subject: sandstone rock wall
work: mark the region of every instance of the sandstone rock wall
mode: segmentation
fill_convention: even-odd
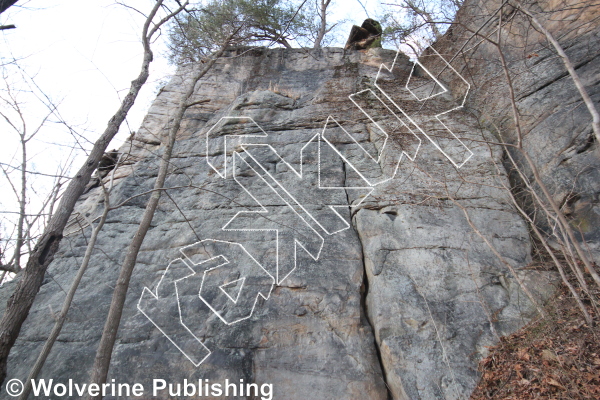
[[[199,84],[178,137],[164,195],[140,253],[127,298],[109,377],[121,382],[139,382],[148,386],[155,377],[174,383],[201,379],[273,383],[275,399],[465,399],[477,383],[477,362],[498,337],[522,326],[534,313],[510,269],[540,298],[549,296],[551,274],[526,268],[531,260],[531,246],[526,225],[512,207],[506,189],[509,185],[500,151],[485,144],[494,137],[472,114],[460,109],[441,118],[445,126],[434,116],[456,106],[453,96],[460,97],[460,88],[421,102],[405,88],[413,67],[406,57],[389,50],[345,51],[340,49],[304,50],[232,49]],[[86,382],[100,336],[117,272],[151,189],[173,110],[192,66],[185,67],[161,90],[136,136],[119,150],[127,155],[115,172],[111,204],[123,204],[110,213],[63,330],[39,378]],[[98,216],[103,205],[100,188],[94,188],[82,198],[11,356],[8,378],[25,378],[48,333],[84,253],[90,229],[86,221]],[[205,261],[211,246],[180,250],[208,238],[240,243],[277,283],[256,305],[252,317],[228,326],[198,296],[205,266],[193,260]],[[179,323],[179,310],[189,329],[172,332],[171,339],[200,365],[196,367],[137,307],[145,287],[159,296],[159,304],[146,296],[141,304],[157,324],[170,329]],[[269,135],[249,141],[273,146],[243,147],[248,139],[232,139],[223,151],[225,134]],[[416,73],[409,85],[418,96],[420,88],[438,90],[426,75]],[[253,213],[236,220],[241,231],[222,229],[239,211],[267,211],[265,219]],[[293,206],[271,189],[279,183],[306,207]],[[501,262],[473,228],[486,237],[506,262]],[[8,283],[0,293],[2,306],[14,286]],[[302,166],[306,174],[300,180],[292,170]],[[280,248],[271,230],[281,229]],[[226,165],[238,178],[224,178]],[[201,342],[212,352],[204,361]],[[339,218],[331,213],[330,204],[338,205]],[[281,264],[276,266],[275,249],[280,249]],[[179,285],[175,293],[175,281],[196,274]],[[448,133],[447,127],[462,139],[462,144]],[[171,261],[188,255],[187,263]],[[367,196],[365,181],[374,185]],[[264,170],[254,166],[253,153]],[[223,310],[233,316],[235,306]],[[298,217],[316,215],[315,221]]]
[[[499,17],[502,13],[501,47],[506,59],[515,91],[516,102],[521,118],[524,148],[538,166],[542,179],[571,222],[574,229],[582,234],[593,258],[600,263],[600,149],[592,131],[592,118],[557,52],[542,34],[533,28],[529,19],[508,4],[501,13],[497,12],[502,2],[490,0],[467,1],[458,14],[456,23],[434,47],[440,52],[453,58],[452,65],[464,76],[469,76],[472,86],[466,106],[477,115],[482,125],[489,129],[500,140],[512,143],[517,141],[508,88],[497,48],[491,41],[497,42]],[[547,30],[559,41],[596,106],[600,109],[600,27],[598,20],[600,9],[594,1],[551,1],[521,2],[530,12],[534,13]],[[523,168],[528,179],[532,181],[532,175],[519,153],[511,152]],[[451,86],[461,85],[462,81],[449,76],[446,82]],[[540,217],[537,222],[551,232],[552,226]],[[523,185],[522,180],[514,173],[514,186]],[[534,214],[528,201],[524,198],[524,205]],[[439,64],[434,55],[428,62]]]

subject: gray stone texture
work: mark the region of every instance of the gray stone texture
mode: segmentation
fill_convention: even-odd
[[[585,238],[587,250],[600,265],[600,148],[592,131],[592,118],[565,66],[554,48],[541,33],[534,29],[527,17],[506,5],[502,14],[503,21],[507,22],[502,29],[501,44],[512,79],[523,132],[523,147],[538,167],[542,180],[577,232]],[[453,67],[470,78],[472,88],[466,105],[478,118],[482,126],[492,131],[497,138],[513,144],[517,141],[508,88],[496,46],[483,38],[497,39],[498,14],[494,14],[502,2],[493,0],[467,0],[458,14],[456,24],[433,46],[441,53],[454,55],[462,51],[452,62]],[[598,65],[600,54],[600,31],[598,21],[600,9],[595,2],[586,0],[581,2],[527,1],[522,2],[558,41],[565,51],[597,109],[600,109],[600,72]],[[523,158],[517,151],[511,151],[531,182],[532,175]],[[448,76],[446,83],[454,88],[462,82]],[[512,173],[513,185],[518,186],[523,184],[517,173]],[[547,220],[540,218],[536,222],[550,231]],[[533,213],[530,199],[524,198],[524,205]],[[429,62],[439,65],[434,56]],[[473,31],[479,31],[477,38],[473,37]]]
[[[471,112],[454,111],[442,119],[474,154],[459,170],[432,143],[436,142],[457,160],[467,155],[434,116],[453,107],[460,88],[420,103],[404,88],[412,66],[404,55],[396,59],[394,70],[383,73],[377,83],[386,90],[387,98],[374,85],[381,63],[391,66],[397,53],[389,50],[347,51],[335,48],[318,50],[242,49],[230,50],[198,84],[192,101],[200,102],[187,110],[174,150],[170,175],[167,180],[168,196],[163,195],[142,249],[132,278],[108,379],[151,386],[153,377],[173,383],[201,379],[273,383],[275,399],[466,399],[478,381],[477,365],[489,345],[525,324],[535,313],[507,265],[515,269],[520,280],[541,300],[552,293],[553,274],[526,268],[531,261],[531,245],[526,225],[511,205],[502,151],[485,143],[494,137]],[[237,163],[240,181],[257,196],[254,200],[233,178],[222,179],[207,164],[221,165],[231,159],[233,150],[241,151],[241,159],[252,162],[235,139],[224,154],[221,145],[226,127],[210,138],[207,155],[206,134],[225,116],[252,117],[269,136],[262,142],[271,144],[289,165],[266,149],[254,150],[269,172],[331,226],[338,226],[323,203],[345,206],[337,210],[351,228],[331,235],[322,232],[324,246],[317,261],[304,254],[299,257],[296,269],[263,300],[259,300],[251,318],[228,327],[198,298],[198,276],[178,288],[183,319],[213,353],[197,368],[136,308],[144,287],[155,290],[170,261],[183,256],[179,249],[206,238],[240,242],[274,276],[273,233],[264,231],[226,232],[221,229],[239,211],[260,211],[255,199],[265,205],[272,219],[246,218],[250,230],[278,225],[301,229],[296,212],[268,190],[255,172]],[[136,229],[155,177],[173,111],[193,65],[181,69],[158,95],[138,133],[119,150],[127,156],[115,171],[111,205],[125,203],[110,213],[61,334],[39,378],[86,382],[108,309],[114,283],[127,246]],[[91,229],[86,221],[98,217],[103,206],[100,188],[93,188],[81,200],[10,358],[8,378],[25,378],[47,336],[84,253]],[[301,148],[318,132],[329,138],[339,154],[322,146],[323,178],[327,185],[352,188],[367,180],[380,181],[392,175],[402,150],[409,151],[422,141],[415,161],[403,158],[395,178],[379,184],[368,198],[362,190],[302,190],[289,167],[299,168]],[[177,323],[177,307],[173,300],[173,280],[189,272],[174,265],[161,290],[164,323]],[[394,100],[434,141],[417,131],[412,136],[389,112]],[[373,119],[369,119],[347,96],[368,88],[382,100],[361,98]],[[376,162],[364,155],[358,144],[373,156],[383,148],[383,138],[374,121],[390,133],[385,154]],[[317,159],[315,143],[303,161],[307,172],[314,180]],[[463,212],[506,260],[502,263],[468,223]],[[176,338],[182,347],[193,348],[198,345],[184,332]],[[257,134],[257,128],[246,121],[231,131]],[[14,281],[0,290],[2,306],[11,293]],[[412,84],[434,86],[423,73]],[[349,134],[327,119],[331,115]]]

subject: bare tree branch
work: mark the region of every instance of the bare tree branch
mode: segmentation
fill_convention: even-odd
[[[117,133],[121,125],[135,101],[141,88],[147,80],[149,75],[149,66],[153,58],[148,35],[149,27],[164,0],[158,0],[153,8],[144,24],[142,37],[144,53],[140,74],[132,83],[129,91],[123,100],[120,107],[110,120],[104,132],[94,145],[86,161],[75,176],[70,182],[62,196],[57,213],[53,215],[43,233],[29,257],[23,276],[9,300],[0,324],[0,384],[4,382],[6,376],[7,362],[10,351],[16,340],[42,283],[47,269],[53,259],[62,238],[62,233],[76,204],[79,199],[110,142]]]
[[[513,0],[517,4],[517,8],[529,17],[536,28],[540,30],[555,49],[559,55],[571,77],[585,104],[592,117],[592,127],[596,138],[596,142],[600,144],[600,115],[593,101],[590,97],[587,91],[568,56],[566,54],[563,48],[550,32],[546,29],[536,16],[531,12],[518,0]]]
[[[151,223],[160,198],[161,190],[155,190],[151,195],[146,207],[137,231],[127,250],[116,284],[108,314],[91,373],[91,382],[98,384],[106,382],[114,345],[119,327],[130,279],[134,269],[139,251]],[[154,189],[163,188],[167,173],[176,137],[190,98],[194,92],[196,84],[210,69],[224,52],[230,41],[237,32],[229,36],[210,60],[191,77],[188,88],[180,100],[169,133],[166,146],[163,152],[157,178],[154,185]],[[98,400],[103,397],[99,396],[89,396],[87,400]]]

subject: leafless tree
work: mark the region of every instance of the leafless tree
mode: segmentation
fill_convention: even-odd
[[[9,201],[8,207],[2,211],[5,228],[10,229],[11,232],[4,235],[5,246],[3,250],[4,255],[9,249],[13,256],[7,261],[0,262],[0,269],[3,273],[2,278],[8,273],[15,274],[21,271],[24,258],[26,260],[39,232],[43,229],[48,216],[53,210],[62,186],[67,181],[66,168],[72,160],[72,156],[58,166],[57,174],[49,174],[40,172],[30,167],[32,159],[29,145],[40,133],[48,128],[47,124],[52,117],[59,117],[56,104],[43,104],[47,109],[41,118],[28,118],[27,113],[22,106],[30,100],[31,95],[26,102],[19,97],[24,94],[29,95],[29,91],[14,87],[8,76],[12,71],[7,71],[7,65],[3,65],[3,81],[4,85],[0,97],[0,117],[3,121],[8,133],[12,131],[18,139],[18,155],[8,162],[0,162],[0,169],[3,176],[2,183],[14,196],[14,201]],[[35,177],[53,181],[50,189],[46,191],[39,187],[39,182],[35,181]],[[10,204],[17,204],[16,209],[11,209]],[[39,211],[31,210],[39,206]]]
[[[316,37],[314,43],[314,48],[320,48],[324,38],[326,34],[330,32],[334,27],[336,25],[328,26],[327,19],[328,12],[328,8],[333,0],[317,0],[316,4],[318,15],[318,29]]]
[[[557,223],[562,234],[558,239],[565,242],[568,249],[571,245],[574,249],[576,257],[582,262],[593,279],[600,289],[600,278],[588,254],[584,251],[564,213],[540,175],[539,168],[537,164],[523,145],[524,136],[522,130],[521,115],[519,111],[510,70],[502,46],[502,17],[499,13],[499,27],[497,31],[497,40],[495,44],[500,58],[509,93],[509,97],[516,136],[516,143],[514,147],[523,158],[532,174],[534,182],[539,189],[539,194],[533,189],[532,195],[536,198],[538,205],[542,208],[549,218]],[[554,40],[547,30],[542,29],[546,36],[558,50],[567,67],[571,66],[573,79],[585,102],[589,97],[573,68],[568,58],[558,43]],[[592,126],[597,124],[597,112],[592,104],[591,109],[587,108],[593,116]],[[538,21],[536,25],[539,29],[544,27]]]
[[[186,91],[181,97],[173,119],[170,123],[169,133],[163,154],[162,155],[158,175],[152,192],[135,235],[126,252],[126,256],[122,264],[116,284],[108,314],[92,370],[91,375],[91,382],[99,384],[106,382],[113,350],[131,276],[136,263],[138,254],[151,223],[158,204],[169,168],[174,145],[185,112],[189,106],[189,102],[195,90],[197,82],[211,69],[214,64],[222,55],[238,31],[234,31],[221,45],[220,49],[204,63],[198,66],[189,80]],[[89,400],[102,398],[102,396],[89,396]]]
[[[195,69],[186,81],[186,90],[182,95],[176,108],[174,118],[170,121],[169,134],[161,158],[159,170],[150,199],[147,203],[137,231],[129,245],[116,284],[108,314],[91,373],[91,382],[98,384],[106,382],[113,350],[122,315],[130,280],[136,263],[137,257],[151,223],[163,190],[169,167],[173,148],[182,120],[187,109],[192,105],[197,103],[190,103],[190,99],[195,91],[197,83],[212,67],[232,43],[259,40],[263,39],[261,33],[257,33],[247,27],[253,27],[254,18],[240,20],[237,16],[224,13],[221,17],[221,33],[227,32],[227,37],[202,37],[202,42],[183,40],[188,47],[200,43],[205,50],[218,46],[217,50],[199,63],[195,62]],[[188,24],[192,23],[201,32],[205,30],[202,18],[188,19]],[[287,31],[285,27],[278,37],[272,38],[271,44],[278,43],[278,39]],[[304,1],[300,7],[293,13],[288,25],[297,17]],[[175,35],[178,39],[187,30],[181,30]],[[97,400],[102,396],[90,396],[88,400]],[[193,48],[189,50],[201,52],[202,48]],[[217,7],[217,11],[221,11],[221,7]],[[208,21],[209,25],[215,21]]]
[[[0,384],[5,380],[8,355],[18,336],[22,325],[26,318],[42,283],[45,273],[57,250],[63,236],[62,232],[66,225],[78,199],[79,199],[110,142],[119,130],[135,100],[141,88],[147,80],[149,75],[149,66],[153,59],[153,55],[150,44],[153,38],[164,24],[178,12],[183,9],[183,5],[156,22],[155,18],[163,5],[163,0],[158,0],[154,5],[145,22],[142,31],[142,41],[144,52],[140,74],[132,83],[129,91],[123,100],[120,107],[110,120],[104,132],[95,143],[84,164],[71,180],[63,193],[56,213],[53,214],[31,253],[25,268],[13,294],[10,298],[0,324]]]
[[[104,225],[111,207],[110,200],[110,194],[112,190],[114,181],[114,173],[120,164],[118,160],[112,172],[108,187],[105,186],[101,177],[98,177],[103,193],[103,211],[97,224],[93,226],[93,221],[89,221],[89,225],[93,227],[92,234],[86,248],[85,255],[73,282],[63,303],[62,309],[55,318],[55,324],[38,357],[35,363],[31,369],[28,377],[24,384],[23,391],[19,397],[20,400],[27,400],[31,392],[32,388],[31,382],[36,379],[61,331],[66,319],[74,297],[82,278],[86,271],[90,261],[98,236]]]
[[[419,56],[423,50],[440,38],[452,23],[457,12],[463,2],[462,0],[442,0],[438,1],[420,0],[396,0],[392,2],[382,2],[383,5],[390,6],[388,12],[383,15],[382,19],[385,26],[384,33],[384,38],[391,41],[399,47],[407,47],[412,56]]]
[[[526,144],[525,119],[515,82],[527,71],[524,66],[527,57],[537,57],[531,46],[543,47],[545,38],[549,45],[547,51],[554,49],[591,117],[591,129],[597,140],[599,118],[597,109],[576,69],[560,43],[551,32],[544,21],[553,21],[553,14],[558,15],[565,10],[584,10],[595,5],[584,2],[575,6],[569,3],[555,4],[552,11],[547,10],[542,13],[531,11],[522,1],[514,0],[509,2],[497,2],[498,7],[481,16],[468,16],[480,21],[479,25],[460,17],[455,23],[457,28],[453,33],[452,41],[457,44],[457,37],[461,38],[457,53],[452,56],[456,67],[468,73],[470,60],[479,61],[478,49],[485,44],[486,73],[494,77],[493,87],[503,91],[503,100],[510,124],[503,122],[501,127],[497,126],[486,107],[481,111],[499,139],[500,143],[487,143],[491,146],[499,146],[506,156],[506,164],[497,168],[507,168],[514,177],[515,187],[503,187],[509,194],[515,208],[529,225],[533,240],[541,245],[541,251],[545,253],[575,300],[589,326],[593,326],[593,320],[583,302],[587,301],[597,314],[600,302],[595,293],[600,289],[600,278],[595,264],[586,250],[585,238],[574,227],[545,177],[540,160],[531,154],[531,144]],[[515,51],[519,45],[527,50],[520,61]],[[467,221],[469,216],[463,207]],[[444,46],[452,47],[445,41]],[[429,55],[425,51],[424,60]]]
[[[547,30],[534,13],[533,13],[518,0],[514,0],[514,3],[518,9],[530,18],[532,23],[535,28],[540,30],[555,49],[563,62],[583,100],[588,110],[592,116],[592,125],[593,131],[596,137],[596,142],[600,143],[600,115],[596,106],[590,97],[577,72],[576,71],[575,67],[565,52],[564,48],[559,43],[551,32]]]

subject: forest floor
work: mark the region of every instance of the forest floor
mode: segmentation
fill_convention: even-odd
[[[600,399],[600,316],[587,301],[586,306],[595,323],[594,327],[588,326],[573,297],[565,285],[561,285],[557,295],[545,306],[548,316],[533,321],[516,333],[502,338],[498,345],[490,348],[489,355],[481,361],[479,368],[482,378],[472,395],[470,400],[527,400],[531,399],[558,400]],[[600,293],[592,293],[596,298],[600,299]],[[594,285],[590,281],[590,289]]]

